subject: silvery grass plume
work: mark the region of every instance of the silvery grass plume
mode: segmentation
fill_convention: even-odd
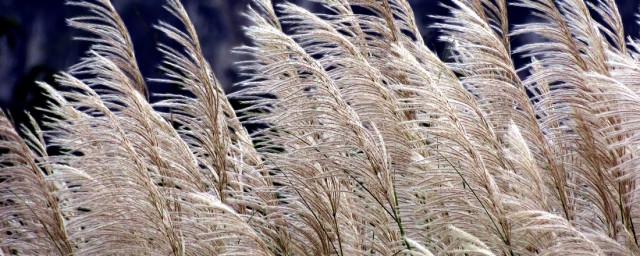
[[[451,45],[452,57],[445,62],[425,46],[407,0],[317,0],[327,9],[319,15],[292,4],[273,5],[269,0],[253,0],[245,14],[252,23],[244,29],[252,42],[235,50],[252,58],[238,64],[247,78],[236,92],[227,96],[201,51],[196,31],[179,0],[168,0],[165,9],[179,21],[179,27],[161,21],[155,27],[179,48],[158,44],[164,76],[145,80],[139,71],[128,30],[108,0],[69,2],[87,9],[89,15],[70,19],[70,25],[92,34],[82,39],[93,43],[85,59],[57,77],[57,85],[39,84],[49,97],[45,119],[17,129],[3,112],[0,117],[0,253],[12,255],[536,255],[640,255],[638,236],[640,216],[637,182],[640,118],[640,74],[638,42],[626,37],[614,0],[520,0],[513,2],[539,18],[534,24],[509,24],[506,0],[452,0],[448,16],[437,17],[442,40]],[[147,84],[168,83],[181,87],[186,93],[159,95],[163,100],[149,103]],[[534,35],[542,39],[513,48],[512,36]],[[246,109],[232,109],[229,97],[246,102]],[[515,66],[514,53],[531,59],[527,65]],[[249,134],[244,125],[265,127]]]

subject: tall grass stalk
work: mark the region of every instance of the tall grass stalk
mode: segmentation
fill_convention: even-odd
[[[69,25],[90,34],[80,39],[93,43],[84,59],[57,77],[56,85],[39,83],[48,98],[45,118],[17,128],[3,112],[0,118],[0,253],[9,255],[640,255],[638,239],[640,162],[640,55],[637,41],[625,37],[621,19],[614,0],[519,0],[509,3],[528,10],[538,21],[524,24],[509,24],[506,0],[451,0],[447,15],[436,16],[440,39],[451,47],[451,55],[444,61],[425,45],[407,0],[317,0],[326,9],[317,14],[290,3],[274,5],[268,0],[252,0],[245,13],[251,24],[243,29],[252,42],[235,50],[251,59],[237,64],[245,78],[237,91],[227,96],[201,51],[196,29],[179,0],[166,0],[166,10],[179,21],[178,25],[161,21],[154,27],[167,37],[157,46],[164,59],[160,66],[164,76],[146,79],[141,75],[127,28],[109,0],[70,1],[71,5],[86,8],[86,16],[69,19]],[[157,95],[163,99],[150,103],[149,86],[159,83],[178,85],[185,93]],[[517,46],[510,39],[523,34],[540,40]],[[229,99],[242,101],[246,107],[234,110]],[[531,61],[519,66],[513,56],[523,56]],[[247,126],[263,127],[248,133]]]

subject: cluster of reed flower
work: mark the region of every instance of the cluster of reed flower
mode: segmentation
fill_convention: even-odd
[[[245,13],[252,24],[243,29],[253,42],[236,50],[252,59],[238,64],[246,78],[237,92],[226,95],[201,51],[196,31],[179,0],[167,0],[166,9],[181,22],[180,28],[161,21],[155,27],[180,47],[158,44],[164,77],[147,79],[141,75],[126,27],[109,0],[89,0],[69,3],[87,9],[87,15],[68,20],[71,26],[87,31],[92,45],[85,59],[57,77],[57,85],[39,84],[47,94],[46,118],[17,129],[3,113],[0,118],[0,255],[497,255],[640,255],[640,186],[640,55],[636,41],[627,38],[614,0],[516,0],[513,4],[526,9],[539,20],[529,24],[508,24],[506,0],[453,0],[447,16],[437,17],[441,39],[451,45],[452,57],[444,62],[426,46],[418,30],[412,10],[406,0],[317,0],[327,9],[319,15],[291,4],[274,5],[268,0],[253,0]],[[178,85],[185,93],[160,95],[162,100],[150,103],[148,87],[158,82]],[[541,39],[512,49],[511,37],[532,34]],[[514,65],[514,54],[531,59],[525,66]],[[232,109],[229,97],[245,102],[244,109]],[[246,125],[263,127],[247,133]]]

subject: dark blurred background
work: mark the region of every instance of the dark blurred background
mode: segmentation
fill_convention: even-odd
[[[66,69],[78,61],[89,47],[86,43],[72,40],[83,33],[67,27],[65,19],[86,14],[84,9],[65,5],[63,0],[0,0],[0,108],[9,111],[17,123],[24,119],[23,112],[43,103],[45,99],[39,94],[35,81],[45,81],[53,84],[53,74]],[[233,47],[249,43],[240,28],[248,22],[241,14],[250,0],[182,0],[198,32],[204,53],[218,77],[228,91],[233,90],[232,85],[241,79],[233,63],[245,57],[230,52]],[[139,65],[144,76],[148,78],[162,76],[157,69],[162,57],[156,50],[155,45],[158,41],[168,43],[152,26],[159,20],[172,19],[162,7],[164,0],[111,0],[127,25],[134,44]],[[442,55],[444,50],[436,41],[437,33],[428,28],[434,21],[427,15],[446,15],[445,9],[438,4],[442,0],[410,0],[424,37],[430,48]],[[618,0],[619,8],[625,21],[626,33],[636,38],[640,28],[637,24],[635,14],[638,10],[639,0]],[[518,8],[511,8],[510,12],[511,24],[521,24],[529,18],[526,11]],[[318,5],[309,0],[288,0],[315,11],[321,11]],[[167,85],[149,83],[151,93],[177,90]],[[276,4],[283,1],[273,0]],[[521,41],[528,38],[517,38]]]

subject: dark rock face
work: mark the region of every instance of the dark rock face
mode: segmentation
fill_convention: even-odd
[[[85,9],[63,5],[66,0],[0,0],[0,107],[7,109],[15,116],[19,116],[22,111],[43,100],[39,98],[34,81],[41,80],[52,82],[52,75],[71,66],[80,59],[89,46],[85,43],[71,39],[83,34],[66,26],[65,19],[82,15]],[[232,85],[240,80],[238,72],[233,63],[245,57],[230,53],[233,47],[249,43],[240,28],[248,22],[241,14],[250,0],[182,0],[198,31],[204,52],[220,81],[225,85],[227,90],[233,90]],[[154,47],[157,42],[169,42],[152,27],[159,20],[167,20],[171,23],[171,18],[162,7],[162,1],[134,0],[111,0],[127,25],[136,49],[137,59],[144,77],[157,77],[161,75],[156,69],[162,59]],[[434,22],[428,15],[446,15],[445,9],[438,4],[442,0],[410,0],[417,20],[421,25],[423,35],[431,48],[439,51],[435,32],[427,27]],[[639,0],[617,0],[619,8],[625,22],[625,28],[628,34],[635,37],[640,29],[634,16],[638,9]],[[526,11],[518,8],[510,8],[510,20],[514,23],[525,23],[528,18]],[[318,4],[308,0],[288,0],[309,9],[320,11]],[[150,84],[151,92],[167,92],[176,90],[166,85]]]

